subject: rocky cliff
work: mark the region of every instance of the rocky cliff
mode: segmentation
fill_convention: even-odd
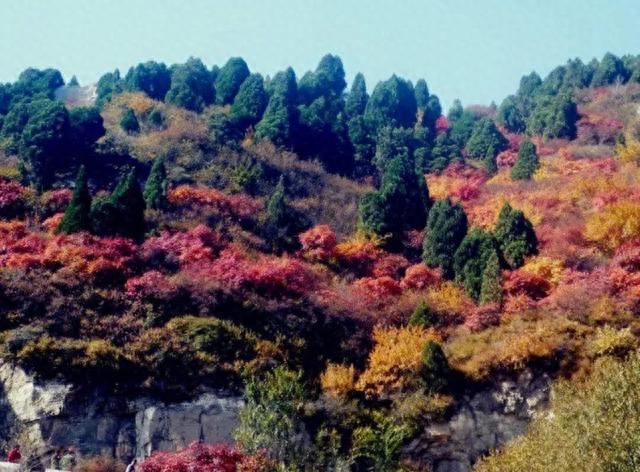
[[[55,382],[39,383],[18,367],[7,364],[0,364],[0,430],[26,439],[43,454],[53,447],[63,445],[73,445],[85,456],[101,454],[113,455],[125,461],[134,456],[147,455],[156,450],[172,450],[194,441],[203,441],[208,443],[232,442],[232,432],[236,425],[242,402],[240,398],[216,392],[203,393],[192,401],[169,404],[146,398],[125,399],[100,395],[97,391],[90,395],[78,393],[72,385]],[[502,379],[490,387],[465,396],[459,401],[457,410],[446,422],[428,425],[420,436],[407,447],[408,454],[436,472],[468,472],[478,457],[523,433],[532,418],[543,411],[548,402],[550,379],[545,375],[534,375],[528,370],[515,379]]]
[[[1,364],[0,371],[0,429],[9,435],[18,436],[42,453],[55,446],[74,445],[82,455],[109,454],[126,461],[133,456],[147,455],[156,450],[171,450],[195,441],[203,441],[209,443],[232,441],[232,434],[242,402],[240,398],[212,392],[202,394],[192,401],[169,404],[146,398],[140,398],[132,400],[101,395],[97,392],[80,394],[72,385],[55,382],[37,382],[22,369],[8,364]]]

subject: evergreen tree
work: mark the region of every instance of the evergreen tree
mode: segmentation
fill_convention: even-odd
[[[483,275],[489,259],[494,253],[499,255],[499,246],[494,236],[479,229],[473,229],[464,239],[454,254],[454,269],[458,283],[463,285],[472,298],[478,301],[480,294]]]
[[[508,203],[505,203],[499,214],[494,233],[506,261],[513,269],[522,266],[526,256],[538,254],[538,241],[532,224],[524,215],[522,211],[513,209]]]
[[[158,63],[154,61],[147,61],[149,62],[139,64],[129,70],[124,79],[124,89],[131,92],[141,91],[150,97],[156,100],[163,100],[171,86],[171,73],[164,63]]]
[[[82,157],[92,152],[96,141],[102,137],[106,131],[104,127],[103,120],[97,107],[74,107],[69,110],[69,124],[70,130],[69,137],[71,152],[77,156]]]
[[[500,153],[508,147],[508,141],[497,128],[491,119],[483,118],[474,125],[473,131],[466,145],[467,152],[470,158],[477,159],[484,159],[487,155],[488,150],[492,147],[495,154]]]
[[[482,275],[482,279],[479,300],[480,304],[493,303],[499,303],[502,301],[501,272],[500,262],[497,253],[495,252],[491,254]]]
[[[418,302],[409,320],[409,325],[414,326],[418,326],[427,328],[434,326],[437,320],[436,314],[429,308],[425,300],[423,299]]]
[[[460,115],[453,123],[450,132],[450,137],[459,148],[463,149],[471,137],[479,120],[476,115],[469,111],[465,110]]]
[[[143,194],[146,205],[147,208],[156,209],[161,209],[165,207],[167,202],[167,197],[166,193],[167,189],[167,178],[165,164],[162,158],[158,157],[154,161],[144,188]]]
[[[105,74],[98,80],[96,88],[96,106],[101,108],[110,101],[113,95],[122,92],[124,87],[123,81],[122,81],[119,70],[116,69],[114,72],[109,72]]]
[[[267,96],[265,91],[263,77],[259,74],[251,74],[241,85],[231,107],[231,116],[233,120],[241,129],[245,129],[246,127],[255,125],[261,119],[267,104]]]
[[[451,162],[462,160],[462,154],[461,150],[451,138],[449,132],[443,132],[438,134],[434,142],[427,160],[424,170],[428,172],[436,172],[444,170]]]
[[[577,107],[570,94],[563,93],[556,96],[542,96],[537,99],[535,108],[527,120],[527,133],[530,135],[541,135],[547,139],[560,138],[575,139],[577,130],[576,124],[579,118]]]
[[[171,68],[171,86],[165,97],[165,102],[197,112],[201,112],[203,108],[213,103],[215,96],[215,90],[213,85],[211,72],[205,66],[200,59],[190,58],[183,64],[173,65]]]
[[[121,118],[120,123],[121,128],[128,133],[138,133],[140,130],[140,126],[136,116],[134,112],[131,108],[127,108],[124,112]]]
[[[449,383],[449,378],[451,374],[451,370],[449,364],[440,344],[429,339],[426,343],[423,349],[422,356],[421,376],[425,384],[426,391],[430,393],[439,393],[446,389]]]
[[[485,157],[483,160],[484,167],[489,175],[492,175],[496,174],[498,170],[496,156],[497,158],[497,154],[493,146],[488,146]]]
[[[358,73],[355,77],[350,91],[347,96],[345,106],[345,111],[348,118],[351,119],[357,116],[360,116],[364,114],[369,97],[366,88],[365,78],[362,73]]]
[[[437,119],[441,116],[442,112],[442,108],[439,99],[436,95],[431,95],[429,97],[422,116],[422,126],[430,130],[432,136],[436,134],[436,123]]]
[[[428,217],[426,234],[423,244],[423,260],[429,267],[440,267],[445,278],[451,279],[454,275],[454,254],[467,233],[468,225],[467,218],[463,208],[458,202],[454,206],[448,198],[436,202],[431,209]]]
[[[121,178],[111,195],[107,197],[97,198],[93,203],[91,209],[91,216],[92,226],[95,233],[102,236],[108,236],[117,235],[137,240],[143,237],[145,230],[145,221],[144,217],[145,203],[144,197],[135,176],[135,171],[131,170],[127,175]]]
[[[430,200],[424,176],[418,174],[412,161],[405,152],[390,160],[386,167],[379,190],[363,195],[360,206],[360,224],[363,230],[385,237],[389,237],[389,245],[394,248],[399,246],[403,231],[411,229],[420,229],[424,227],[430,206]]]
[[[224,105],[232,103],[242,84],[250,74],[249,68],[244,60],[239,57],[234,57],[229,59],[225,65],[218,71],[215,81],[215,87],[216,103],[220,105]]]
[[[628,72],[626,69],[622,60],[608,51],[603,57],[594,73],[591,83],[591,87],[597,87],[611,85],[617,83],[624,83],[628,78]]]
[[[290,205],[286,194],[286,190],[284,180],[284,176],[281,176],[273,192],[266,202],[265,212],[260,222],[261,232],[267,244],[273,251],[290,250],[295,249],[298,245],[298,240],[297,235],[308,228],[309,224],[304,216],[298,212]]]
[[[258,139],[268,139],[273,143],[280,146],[290,146],[292,143],[292,138],[297,121],[297,110],[296,106],[297,98],[297,86],[295,78],[295,74],[290,67],[286,71],[280,72],[270,81],[269,88],[270,97],[267,106],[260,122],[256,125],[255,134]]]
[[[428,87],[424,79],[419,79],[416,83],[414,91],[416,102],[418,109],[424,110],[427,106],[429,97],[429,92]]]
[[[61,102],[44,99],[28,103],[28,119],[21,132],[19,144],[19,154],[22,166],[26,174],[25,176],[39,191],[48,188],[53,180],[56,172],[64,158],[69,135],[69,116],[67,110]]]
[[[530,179],[539,167],[539,161],[535,146],[529,139],[523,141],[518,152],[517,159],[511,171],[511,177],[515,180],[521,180]]]
[[[74,75],[73,75],[67,85],[70,86],[75,87],[79,86],[79,83],[77,77]]]
[[[417,106],[413,88],[410,82],[394,75],[389,79],[377,84],[367,104],[364,115],[368,125],[376,135],[383,126],[412,128],[416,121]]]
[[[505,98],[498,110],[497,118],[497,122],[503,126],[508,130],[515,133],[523,133],[526,128],[526,122],[520,107],[518,100],[515,96],[512,95]]]
[[[90,231],[91,227],[90,211],[91,207],[91,197],[88,188],[86,170],[82,165],[79,170],[76,178],[74,190],[69,204],[66,209],[64,215],[57,228],[57,231],[63,233],[73,233],[83,231]]]
[[[461,103],[459,99],[455,99],[452,105],[449,110],[447,117],[452,126],[454,124],[462,117],[464,111]]]

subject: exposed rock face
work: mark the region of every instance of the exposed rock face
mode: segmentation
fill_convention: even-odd
[[[136,455],[143,456],[157,450],[173,450],[194,441],[202,441],[207,443],[232,442],[232,433],[236,426],[242,402],[240,398],[212,392],[202,394],[193,401],[168,404],[145,398],[130,400],[94,392],[82,395],[70,385],[57,382],[38,383],[20,368],[7,364],[0,364],[0,420],[0,432],[14,434],[20,430],[29,437],[29,442],[38,448],[40,453],[45,454],[54,446],[74,445],[82,456],[104,454],[113,455],[125,461]],[[446,423],[428,425],[421,436],[407,447],[407,453],[435,472],[468,472],[478,457],[524,433],[530,420],[545,409],[549,396],[550,378],[544,375],[535,376],[530,372],[525,372],[516,379],[504,379],[491,388],[466,396],[460,400],[458,409]]]
[[[529,371],[525,371],[514,380],[503,380],[497,383],[495,387],[463,398],[457,412],[445,423],[428,425],[421,437],[408,447],[411,456],[424,460],[433,472],[466,472],[470,470],[477,459],[491,450],[502,446],[510,440],[523,434],[532,418],[544,412],[549,400],[551,378],[545,375],[535,376]]]
[[[205,393],[192,401],[174,404],[167,404],[146,398],[130,400],[102,395],[98,392],[80,394],[70,385],[57,382],[37,382],[20,368],[6,364],[0,364],[0,381],[3,391],[0,395],[0,431],[20,432],[28,438],[28,442],[42,453],[53,447],[73,444],[82,455],[109,454],[128,461],[132,456],[147,455],[156,450],[173,450],[198,440],[210,443],[223,442],[232,442],[232,433],[237,423],[238,412],[242,405],[241,398],[214,393]]]

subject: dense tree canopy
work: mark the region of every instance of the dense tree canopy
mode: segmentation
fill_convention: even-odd
[[[369,126],[376,132],[385,126],[410,128],[415,124],[417,107],[415,96],[411,83],[394,75],[389,79],[379,83],[375,87],[367,104],[364,116]]]
[[[154,61],[147,61],[149,62],[139,64],[129,70],[124,79],[124,88],[129,91],[141,91],[145,93],[150,97],[157,100],[163,100],[171,85],[171,73],[164,63],[158,63]]]
[[[267,104],[267,96],[265,91],[263,77],[259,74],[251,74],[242,83],[234,99],[231,109],[231,115],[234,121],[242,128],[255,125],[261,119]]]
[[[367,92],[365,79],[362,73],[358,73],[355,77],[350,91],[347,95],[345,106],[345,112],[350,119],[354,117],[363,115],[364,114],[369,97]]]
[[[215,87],[216,103],[223,105],[232,103],[242,84],[250,74],[249,68],[244,60],[238,57],[234,57],[229,59],[225,65],[218,71],[215,80]]]
[[[454,271],[456,276],[456,280],[463,285],[470,295],[477,301],[480,296],[484,272],[490,259],[494,256],[498,257],[499,253],[499,247],[495,237],[492,235],[476,228],[474,229],[464,238],[455,252],[454,259]]]
[[[166,98],[167,103],[186,108],[186,109],[199,112],[206,106],[214,102],[215,94],[214,88],[210,73],[200,59],[190,58],[183,64],[178,64],[171,66],[171,86],[167,93]]]
[[[64,156],[69,130],[69,114],[62,103],[46,99],[42,99],[29,103],[29,117],[25,124],[20,138],[19,153],[27,178],[38,189],[48,188],[53,179],[56,167]]]
[[[270,97],[266,108],[261,120],[256,126],[256,137],[267,139],[277,145],[286,146],[291,145],[292,134],[297,123],[297,116],[298,112],[296,107],[297,97],[297,87],[295,74],[291,68],[284,71],[277,73],[271,81],[269,85],[269,91]]]

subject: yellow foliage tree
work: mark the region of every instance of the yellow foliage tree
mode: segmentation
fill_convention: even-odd
[[[320,378],[322,390],[326,395],[336,398],[343,398],[351,391],[355,390],[355,370],[353,366],[348,366],[337,364],[329,363]]]
[[[601,212],[591,215],[588,219],[585,227],[584,234],[587,239],[594,242],[605,250],[614,250],[624,243],[640,238],[640,205],[634,202],[628,201],[620,201],[609,205]]]
[[[433,331],[417,326],[409,326],[397,328],[385,328],[378,326],[373,333],[375,345],[369,357],[368,367],[358,380],[357,389],[362,391],[369,396],[385,396],[406,391],[416,384],[419,376],[422,359],[422,353],[427,340],[439,341],[437,337]]]

